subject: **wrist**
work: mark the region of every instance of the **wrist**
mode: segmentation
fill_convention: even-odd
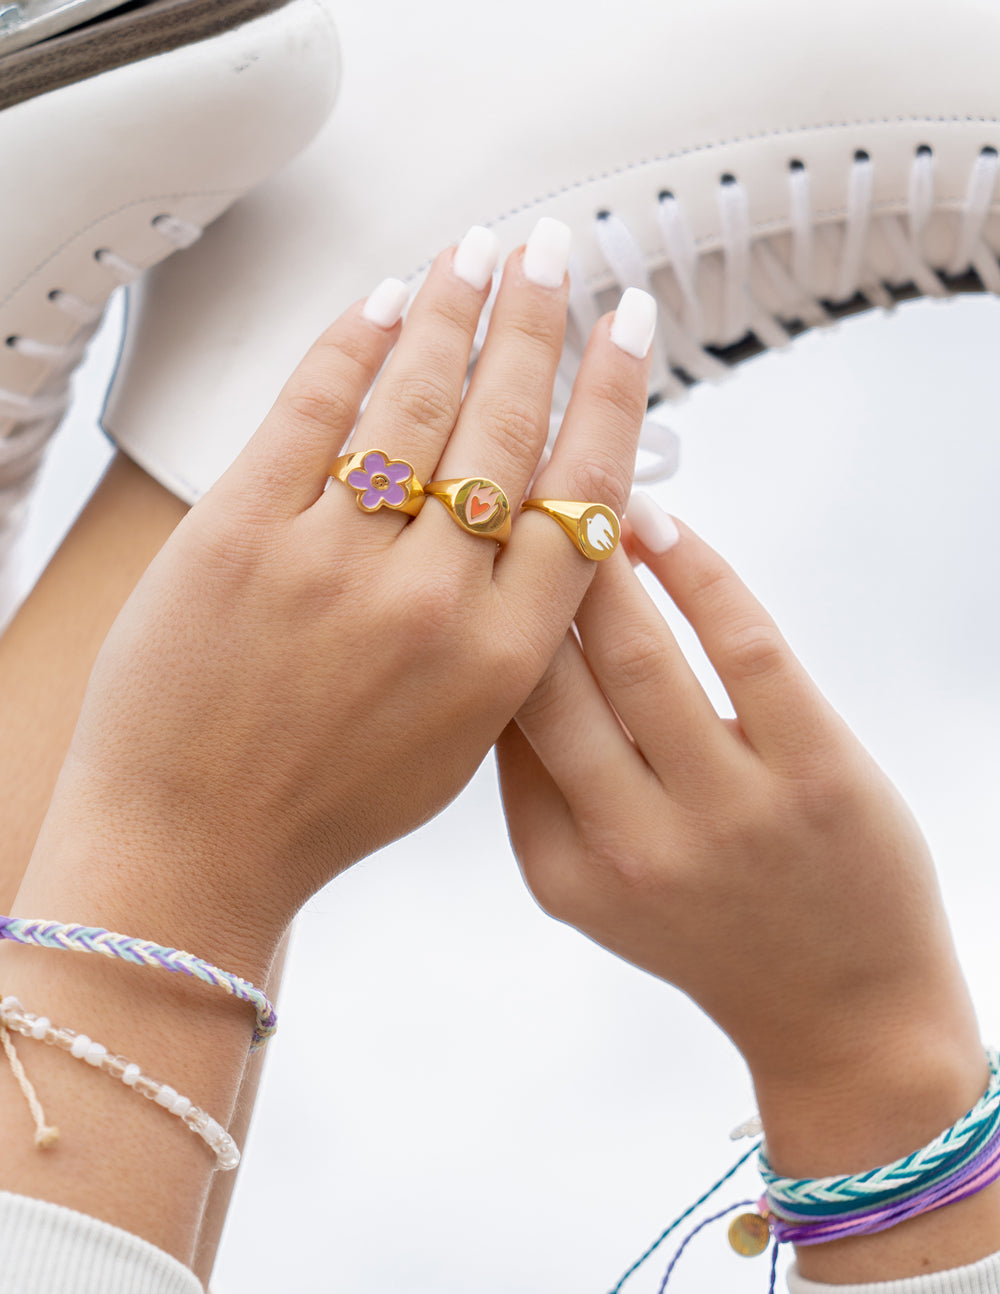
[[[989,1073],[983,1045],[974,1030],[951,1029],[928,1036],[919,1032],[895,1031],[836,1064],[797,1068],[791,1065],[781,1079],[753,1077],[770,1159],[777,1172],[789,1177],[820,1177],[861,1172],[887,1164],[926,1144],[970,1109],[983,1094]]]
[[[214,853],[208,841],[202,855],[189,840],[180,839],[146,821],[138,824],[89,820],[86,813],[49,812],[16,897],[12,915],[95,926],[186,951],[255,983],[262,983],[293,914],[283,906],[269,901],[250,884],[242,884],[239,870]]]
[[[766,1079],[756,1083],[769,1161],[776,1172],[789,1178],[817,1178],[858,1174],[894,1162],[929,1144],[976,1105],[987,1088],[989,1068],[970,1008],[931,1028],[895,1026],[859,1035],[861,1045],[846,1064],[835,1064],[800,1073],[797,1082],[779,1084]],[[1000,1190],[996,1183],[977,1193],[874,1234],[861,1234],[796,1249],[800,1274],[808,1278],[834,1284],[893,1280],[964,1266],[993,1253],[1000,1219]]]

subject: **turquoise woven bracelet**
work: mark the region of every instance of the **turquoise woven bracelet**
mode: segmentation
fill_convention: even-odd
[[[766,1158],[766,1145],[761,1147],[758,1162],[770,1209],[779,1215],[810,1222],[893,1205],[929,1190],[961,1173],[1000,1133],[1000,1054],[994,1049],[988,1049],[989,1083],[983,1096],[970,1111],[923,1148],[888,1165],[859,1174],[813,1179],[791,1179],[777,1176]]]

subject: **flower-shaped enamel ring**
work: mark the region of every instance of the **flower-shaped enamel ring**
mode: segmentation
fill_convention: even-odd
[[[416,516],[425,502],[424,490],[417,479],[412,465],[403,460],[392,460],[384,451],[373,449],[346,454],[338,458],[330,468],[330,476],[346,484],[356,492],[357,505],[363,512],[372,513],[382,507]]]
[[[619,519],[611,509],[601,504],[534,498],[522,502],[522,508],[541,511],[557,521],[583,556],[593,561],[603,561],[612,554],[619,543],[621,532]]]
[[[430,482],[424,487],[427,495],[438,499],[461,528],[472,535],[489,538],[503,544],[509,539],[512,526],[508,499],[504,492],[496,483],[484,478],[463,478]]]

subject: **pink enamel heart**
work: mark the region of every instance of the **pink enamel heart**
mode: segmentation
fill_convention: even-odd
[[[468,506],[468,514],[471,522],[478,522],[484,519],[496,506],[496,500],[484,502],[480,500],[478,495],[470,495]]]

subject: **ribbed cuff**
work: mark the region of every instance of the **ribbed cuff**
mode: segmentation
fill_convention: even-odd
[[[797,1266],[793,1264],[788,1273],[789,1294],[1000,1294],[1000,1253],[996,1253],[976,1263],[947,1271],[886,1282],[845,1285],[820,1284],[798,1276]]]
[[[59,1205],[0,1191],[0,1294],[204,1294],[201,1284],[187,1267],[149,1242],[111,1225]]]

